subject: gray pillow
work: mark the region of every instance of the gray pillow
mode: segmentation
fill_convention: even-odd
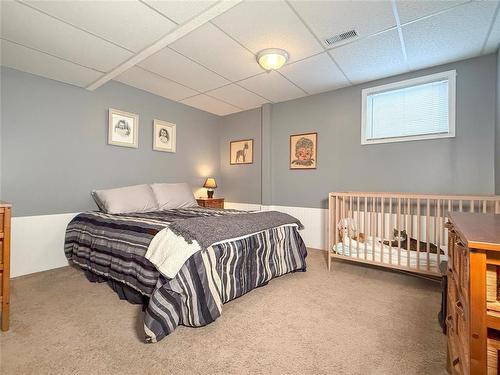
[[[171,209],[193,207],[198,205],[190,187],[187,183],[156,183],[151,185],[154,195],[156,198],[159,210],[164,210]]]
[[[142,184],[144,185],[139,185],[103,190],[96,190],[92,191],[92,196],[101,211],[112,214],[144,212],[155,211],[159,209],[154,195],[150,185]]]

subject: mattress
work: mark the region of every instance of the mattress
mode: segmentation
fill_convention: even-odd
[[[440,246],[444,253],[439,255],[425,252],[418,252],[401,248],[398,252],[398,247],[392,247],[382,244],[380,238],[375,238],[375,246],[373,246],[373,238],[369,237],[364,243],[359,243],[355,240],[345,237],[343,242],[339,242],[334,249],[337,254],[352,258],[371,261],[385,265],[407,267],[417,270],[429,270],[435,272],[439,272],[439,264],[444,261],[447,261],[447,246]]]

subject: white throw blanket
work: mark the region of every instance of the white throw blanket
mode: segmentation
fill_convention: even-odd
[[[174,278],[188,259],[195,253],[201,250],[199,243],[194,239],[190,244],[181,236],[175,233],[167,227],[158,232],[152,240],[145,255],[145,256],[158,270],[161,274],[168,278]],[[212,246],[217,244],[234,241],[251,236],[261,232],[257,232],[243,236],[229,239],[212,244]],[[278,227],[293,226],[298,226],[296,223],[282,225]]]

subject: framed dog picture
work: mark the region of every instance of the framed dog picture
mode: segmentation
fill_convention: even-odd
[[[139,116],[136,114],[126,112],[110,108],[109,110],[108,129],[108,144],[118,146],[137,148],[138,146],[138,138]]]
[[[245,140],[231,141],[230,144],[230,165],[247,164],[253,164],[253,139],[249,139]]]
[[[169,152],[176,153],[176,126],[175,124],[155,119],[153,123],[153,149],[157,151]]]
[[[290,169],[316,169],[317,165],[317,133],[305,133],[303,134],[295,134],[290,136]]]

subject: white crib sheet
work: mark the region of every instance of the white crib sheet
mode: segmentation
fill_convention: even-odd
[[[446,253],[439,256],[439,263],[437,254],[422,252],[411,251],[401,248],[399,255],[397,246],[391,248],[387,245],[382,244],[380,238],[375,238],[375,247],[373,247],[373,240],[369,237],[366,241],[366,259],[365,256],[365,243],[359,243],[359,251],[358,248],[358,242],[345,236],[343,243],[339,242],[334,249],[337,254],[357,259],[367,260],[388,265],[408,267],[416,269],[438,271],[440,262],[447,261],[447,246],[441,246],[441,249]]]

